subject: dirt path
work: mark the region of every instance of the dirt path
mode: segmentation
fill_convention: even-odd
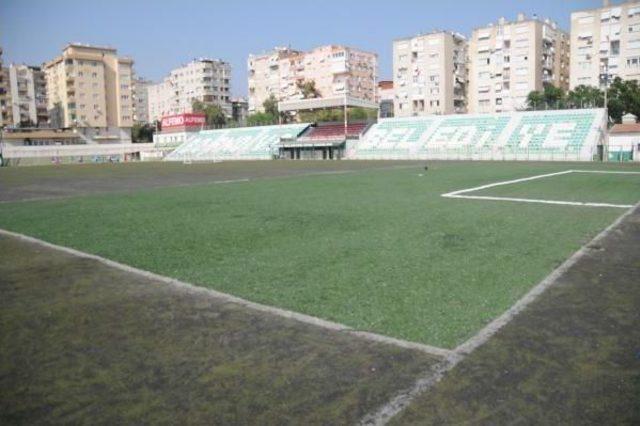
[[[227,424],[352,424],[365,413],[411,383],[415,376],[435,363],[436,359],[421,352],[380,344],[263,313],[256,312],[207,296],[190,294],[170,286],[123,272],[89,259],[84,259],[1,235],[0,245],[0,424],[83,423],[121,424],[126,423]]]
[[[455,367],[436,385],[416,400],[409,408],[392,420],[396,424],[640,424],[640,209],[639,207],[574,265],[538,299],[490,340]]]

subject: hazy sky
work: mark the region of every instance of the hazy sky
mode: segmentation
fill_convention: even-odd
[[[392,78],[392,40],[436,29],[454,30],[469,36],[472,29],[496,21],[501,15],[512,20],[518,12],[552,18],[568,31],[570,11],[601,6],[602,0],[459,0],[455,1],[407,0],[388,1],[334,0],[307,1],[299,0],[244,1],[240,0],[209,1],[199,0],[164,1],[110,0],[0,0],[0,45],[4,50],[3,61],[37,65],[58,55],[65,44],[71,41],[117,47],[119,54],[134,57],[136,74],[158,81],[172,69],[196,57],[220,58],[230,62],[233,69],[232,91],[235,96],[247,96],[246,60],[249,53],[260,53],[276,46],[287,46],[304,50],[325,44],[344,44],[378,53],[380,78]]]

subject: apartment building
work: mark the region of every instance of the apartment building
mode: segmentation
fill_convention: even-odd
[[[148,92],[149,88],[153,83],[152,81],[139,77],[133,79],[133,105],[134,111],[133,118],[135,123],[149,123],[149,101]]]
[[[46,127],[48,123],[47,98],[45,76],[40,67],[12,64],[9,68],[9,82],[11,97],[12,121],[14,126],[27,125],[41,127]]]
[[[396,117],[425,115],[462,113],[466,112],[467,92],[467,41],[465,37],[459,34],[445,31],[439,31],[396,40],[393,44],[393,83],[395,91],[394,104],[394,111]]]
[[[271,52],[260,55],[250,55],[248,59],[249,112],[252,113],[263,110],[262,103],[272,95],[279,101],[302,99],[304,96],[299,84],[314,81],[318,97],[348,96],[359,99],[375,101],[377,74],[377,54],[339,45],[328,45],[319,47],[308,52],[295,51],[289,48],[276,48]]]
[[[569,86],[569,35],[561,29],[552,20],[527,19],[524,14],[519,14],[515,22],[509,22],[502,18],[496,23],[473,31],[469,46],[469,71],[468,112],[475,113],[509,112],[526,108],[527,95],[533,90],[542,90],[547,83],[567,90]]]
[[[160,120],[164,116],[188,113],[193,113],[192,103],[197,100],[207,105],[219,105],[230,118],[232,114],[232,107],[230,99],[231,75],[231,65],[224,61],[204,58],[200,58],[174,70],[161,83],[150,85],[148,89],[148,113],[150,121]]]
[[[245,123],[248,115],[248,102],[246,98],[234,98],[231,100],[232,108],[232,120],[236,122],[241,124]]]
[[[47,103],[51,122],[61,127],[73,127],[79,129],[83,136],[97,141],[115,139],[130,139],[130,130],[133,124],[133,90],[132,86],[133,70],[133,59],[117,56],[117,49],[73,43],[63,49],[62,55],[43,65],[47,88]]]
[[[612,6],[608,1],[604,1],[602,8],[579,11],[571,13],[571,89],[583,85],[599,87],[603,85],[605,74],[612,81],[616,76],[626,80],[640,80],[640,2],[636,1],[627,2]]]
[[[3,50],[0,47],[0,127],[10,126],[13,124],[11,102],[11,97],[9,79],[9,70],[3,66],[2,57]]]
[[[393,81],[385,80],[378,82],[377,100],[376,100],[379,105],[379,116],[382,118],[388,118],[394,116],[394,102],[395,96],[394,85]]]

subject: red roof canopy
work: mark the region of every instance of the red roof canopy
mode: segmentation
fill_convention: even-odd
[[[614,125],[610,131],[610,133],[640,133],[640,123],[633,123],[631,124],[618,124]]]

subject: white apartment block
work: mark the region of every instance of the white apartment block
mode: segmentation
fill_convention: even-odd
[[[2,59],[3,50],[0,46],[0,128],[13,125],[11,102],[10,84],[9,77],[9,69],[3,66]]]
[[[192,105],[195,100],[200,101],[207,105],[219,105],[224,111],[228,118],[232,116],[232,108],[230,97],[231,65],[226,61],[200,58],[170,72],[170,75],[158,84],[150,85],[148,89],[148,115],[151,122],[159,120],[164,116],[193,112]]]
[[[640,2],[627,2],[612,6],[606,0],[603,8],[574,12],[571,16],[571,89],[581,85],[600,87],[604,79],[604,75],[608,75],[612,81],[616,76],[626,80],[640,80]]]
[[[395,117],[426,115],[462,113],[466,112],[467,68],[467,41],[465,37],[455,33],[441,31],[393,41],[393,86],[395,91],[394,104]]]
[[[320,97],[348,96],[374,102],[376,95],[377,67],[377,55],[353,48],[336,45],[326,45],[304,53],[286,48],[276,48],[270,53],[259,55],[250,55],[248,59],[249,112],[252,113],[263,110],[263,102],[272,95],[279,101],[302,99],[303,95],[298,85],[303,82],[313,81]]]
[[[533,90],[542,90],[547,83],[567,90],[569,86],[569,35],[557,27],[555,23],[549,20],[527,19],[523,14],[519,14],[516,22],[509,22],[502,18],[495,24],[474,30],[469,45],[469,71],[468,112],[475,113],[510,112],[526,108],[527,95]]]
[[[394,85],[393,81],[386,80],[382,80],[378,82],[377,100],[376,100],[379,106],[379,118],[388,118],[394,116],[394,104],[395,94]]]
[[[133,93],[132,89],[133,67],[133,59],[117,56],[116,48],[100,47],[73,43],[65,46],[62,55],[43,65],[47,89],[47,103],[51,122],[54,126],[79,128],[85,136],[97,139],[125,139],[130,136],[130,129],[133,124]]]
[[[48,117],[47,108],[46,85],[44,72],[38,67],[23,65],[16,65],[12,64],[9,68],[9,80],[11,96],[12,117],[14,126],[18,126],[22,123],[29,123],[33,126],[38,126],[43,127],[47,125]]]
[[[148,99],[149,101],[148,92],[149,88],[153,83],[149,80],[139,77],[134,79],[133,86],[133,96],[134,118],[134,122],[139,123],[149,123]]]

